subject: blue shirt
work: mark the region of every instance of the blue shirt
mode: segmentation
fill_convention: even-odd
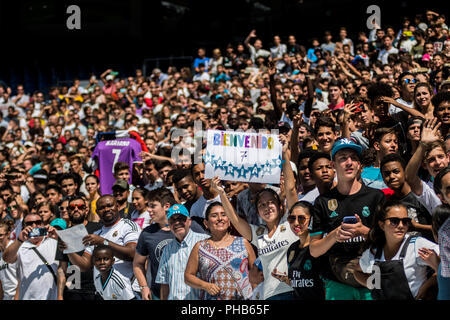
[[[203,63],[205,66],[205,70],[208,71],[210,62],[210,58],[206,57],[202,59],[198,58],[197,57],[194,61],[194,65],[193,63],[194,68],[198,68],[200,63]]]
[[[372,166],[370,167],[365,167],[361,173],[361,177],[365,185],[372,188],[379,189],[379,190],[386,189],[388,188],[384,182],[384,181],[381,174],[380,168],[376,168]]]
[[[190,230],[181,243],[177,240],[174,240],[167,244],[163,251],[160,262],[156,280],[156,283],[169,285],[169,291],[168,300],[199,300],[200,294],[200,289],[195,289],[185,284],[184,278],[184,274],[191,251],[194,246],[198,241],[206,239],[210,237],[209,235],[197,233],[191,230]]]

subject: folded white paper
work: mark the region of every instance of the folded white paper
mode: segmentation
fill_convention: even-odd
[[[88,233],[84,225],[80,224],[73,227],[63,230],[55,230],[59,238],[66,244],[67,248],[62,252],[65,254],[77,252],[84,250],[85,246],[83,245],[82,240]]]

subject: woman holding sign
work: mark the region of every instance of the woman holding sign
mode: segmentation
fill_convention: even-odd
[[[219,177],[214,177],[211,183],[212,187],[218,192],[226,214],[233,225],[242,236],[258,248],[259,256],[263,266],[264,278],[264,299],[273,300],[288,300],[293,299],[293,289],[286,283],[280,281],[271,274],[272,270],[276,269],[279,273],[287,275],[288,268],[286,256],[287,251],[292,243],[298,240],[297,236],[293,233],[288,223],[283,215],[284,209],[278,194],[273,190],[268,188],[264,189],[257,194],[255,202],[258,214],[264,222],[262,225],[258,226],[250,224],[244,219],[237,215],[226,194],[225,190],[221,187]]]

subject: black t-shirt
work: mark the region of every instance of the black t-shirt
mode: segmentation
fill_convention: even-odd
[[[385,198],[384,193],[380,190],[368,187],[363,184],[361,188],[357,193],[350,195],[341,195],[336,187],[317,198],[312,209],[312,214],[313,220],[312,225],[311,236],[323,234],[324,236],[340,226],[345,216],[352,216],[358,214],[364,226],[371,228],[374,214],[377,206]],[[325,256],[334,255],[350,258],[357,257],[360,253],[361,248],[364,238],[360,236],[348,240],[344,242],[336,243],[330,248]],[[326,276],[334,280],[330,269],[323,271]],[[329,264],[325,265],[329,268]]]
[[[82,293],[95,293],[95,286],[93,280],[93,267],[91,269],[85,272],[81,272],[80,283],[82,289],[69,289],[66,285],[64,289],[66,291]],[[89,222],[85,225],[88,234],[93,234],[97,230],[99,230],[102,226],[102,224],[98,222]],[[67,262],[69,267],[71,264],[68,255],[61,252],[58,254],[57,252],[57,260]],[[77,252],[78,256],[83,256],[84,250]],[[70,272],[66,277],[70,277]]]
[[[294,297],[298,300],[324,300],[325,298],[324,284],[320,276],[321,265],[323,258],[315,258],[311,256],[309,246],[303,248],[299,248],[300,240],[292,243],[287,252],[288,266],[288,274],[291,284],[291,286],[294,290]]]
[[[175,239],[175,237],[171,231],[165,231],[160,229],[159,225],[154,223],[144,228],[139,237],[138,242],[136,248],[137,253],[143,256],[148,256],[149,259],[148,268],[150,268],[151,276],[151,283],[150,287],[152,292],[159,298],[160,294],[160,284],[155,282],[159,265],[161,255],[165,246],[171,241]]]

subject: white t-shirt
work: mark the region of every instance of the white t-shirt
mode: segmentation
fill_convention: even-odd
[[[124,246],[130,243],[137,243],[140,233],[140,229],[135,222],[127,219],[120,219],[113,226],[109,227],[104,226],[100,229],[93,233],[96,234],[104,238],[109,241],[113,242],[119,245]],[[134,276],[133,271],[132,261],[124,261],[115,256],[115,261],[114,268],[124,276],[130,279]],[[93,251],[94,246],[89,246],[84,250],[91,256]]]
[[[418,251],[422,248],[426,248],[434,250],[439,255],[439,246],[436,244],[422,237],[416,237],[411,239],[403,262],[405,273],[412,295],[415,297],[424,281],[428,278],[426,276],[427,270],[426,271],[427,264],[419,256]],[[359,262],[362,272],[371,274],[375,261],[385,261],[384,250],[379,260],[375,260],[374,256],[368,248],[362,255]],[[391,260],[398,260],[402,249],[408,237],[405,237],[399,250]]]
[[[2,287],[4,293],[3,300],[13,300],[16,293],[17,284],[18,284],[16,271],[17,269],[17,261],[11,264],[6,263],[2,258],[2,252],[0,252],[0,279]],[[11,245],[14,241],[10,241],[7,246]]]
[[[428,184],[421,180],[422,186],[422,193],[423,194],[419,195],[414,194],[418,199],[427,209],[430,213],[432,213],[434,208],[442,204],[441,200],[437,196],[434,191]]]
[[[32,249],[35,245],[29,241],[25,241],[18,250],[16,263],[17,267],[17,277],[19,280],[19,300],[57,300],[57,286],[53,276],[44,263]],[[58,241],[52,238],[48,238],[46,237],[37,248],[40,253],[47,261],[56,275],[57,273],[58,263],[55,259]]]
[[[146,210],[141,214],[140,215],[138,210],[134,210],[131,215],[131,220],[137,224],[140,228],[142,230],[148,226],[151,222],[151,218],[149,212]]]
[[[109,276],[107,279],[105,284],[101,284],[101,275],[95,267],[94,276],[94,283],[96,290],[104,300],[130,300],[136,297],[135,296],[131,284],[130,279],[125,277],[113,267]]]
[[[400,98],[396,99],[397,102],[410,108],[414,108],[414,106],[413,102],[408,102],[402,99],[403,98]],[[403,110],[391,104],[389,107],[389,113],[392,115],[398,113],[402,111]]]
[[[288,274],[287,255],[287,251],[292,243],[298,240],[298,238],[292,231],[288,222],[283,217],[278,226],[275,232],[271,238],[269,238],[267,229],[264,225],[258,226],[250,224],[252,235],[252,239],[251,243],[257,247],[259,257],[263,266],[264,282],[264,294],[263,299],[266,299],[272,296],[292,291],[293,289],[288,285],[275,278],[271,274],[276,267],[278,273],[283,273]]]
[[[206,200],[203,195],[202,195],[192,206],[190,210],[190,215],[191,217],[196,216],[203,218],[205,218],[205,214],[207,209],[209,205],[210,204],[214,202],[221,202],[220,197],[218,194],[215,198],[208,200]]]

